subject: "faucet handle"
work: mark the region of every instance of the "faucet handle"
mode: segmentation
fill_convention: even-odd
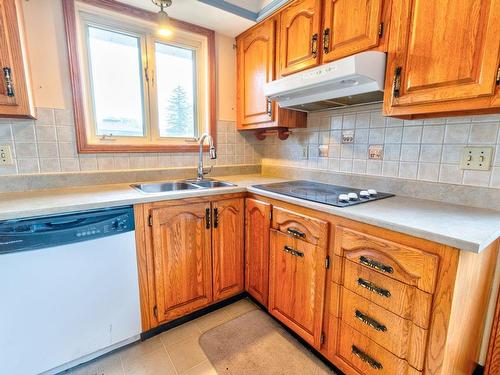
[[[213,170],[213,166],[211,166],[207,168],[203,168],[203,172],[202,170],[203,175],[206,175],[212,172]]]

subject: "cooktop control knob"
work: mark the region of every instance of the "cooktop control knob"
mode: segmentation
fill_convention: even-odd
[[[338,199],[341,202],[348,202],[349,200],[349,196],[346,194],[339,194]]]
[[[370,193],[368,191],[364,190],[361,190],[359,194],[360,198],[365,198],[365,199],[370,197]]]
[[[355,193],[348,193],[348,196],[349,200],[358,200],[358,195]]]
[[[372,189],[369,189],[367,190],[370,196],[376,196],[378,194],[376,190]]]

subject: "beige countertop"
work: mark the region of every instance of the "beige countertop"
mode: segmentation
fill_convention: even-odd
[[[269,192],[252,187],[252,185],[283,181],[284,179],[255,175],[224,176],[222,180],[237,184],[237,186],[211,189],[193,190],[148,194],[137,191],[126,184],[102,185],[76,188],[0,194],[0,220],[17,219],[27,217],[58,214],[66,212],[184,198],[250,191],[254,193],[366,223],[437,242],[471,252],[479,253],[500,236],[500,212],[491,210],[468,207],[433,201],[398,196],[349,207],[336,207],[302,200]]]

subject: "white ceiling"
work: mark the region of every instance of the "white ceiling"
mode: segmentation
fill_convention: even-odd
[[[166,10],[171,17],[205,27],[227,36],[234,37],[255,24],[255,22],[220,9],[203,3],[197,0],[173,0],[173,5]],[[226,0],[235,5],[245,8],[253,12],[258,12],[263,3],[272,1],[270,0]],[[151,0],[118,0],[124,3],[152,11],[158,11],[159,8],[152,3]]]

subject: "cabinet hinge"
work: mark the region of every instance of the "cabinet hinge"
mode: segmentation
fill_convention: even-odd
[[[325,268],[328,269],[329,269],[330,265],[330,256],[327,256],[325,260]]]
[[[158,319],[158,309],[156,305],[153,307],[153,313],[156,319],[157,317]]]
[[[379,37],[382,37],[384,32],[384,24],[385,23],[381,22],[378,27],[378,33]]]
[[[320,343],[321,345],[324,344],[325,340],[325,335],[323,331],[320,336]]]
[[[271,208],[270,213],[270,221],[272,221],[273,217],[273,212]]]
[[[500,85],[500,66],[499,66],[497,71],[496,82],[497,85]]]
[[[149,215],[148,220],[148,224],[151,228],[153,225],[153,219],[152,215]]]

